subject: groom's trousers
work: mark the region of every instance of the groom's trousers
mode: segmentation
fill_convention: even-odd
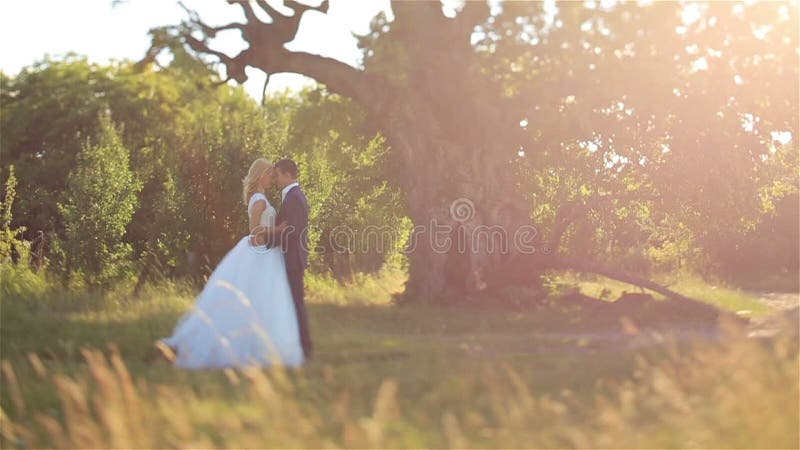
[[[313,349],[310,334],[307,314],[304,301],[304,269],[295,270],[289,269],[287,273],[293,300],[294,302],[302,348],[306,359],[311,358]]]

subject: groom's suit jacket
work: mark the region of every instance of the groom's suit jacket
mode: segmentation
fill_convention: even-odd
[[[309,208],[306,196],[298,185],[288,191],[281,204],[275,223],[277,226],[286,221],[288,227],[278,235],[273,235],[268,238],[268,247],[281,247],[284,255],[287,274],[295,306],[302,345],[306,357],[310,357],[312,348],[307,316],[304,301],[304,271],[307,266],[308,252],[308,240],[307,235]]]
[[[288,191],[281,204],[275,223],[277,226],[286,221],[288,227],[280,236],[280,245],[284,252],[287,268],[303,270],[307,267],[308,249],[308,242],[307,235],[309,208],[306,196],[299,186],[295,186]]]

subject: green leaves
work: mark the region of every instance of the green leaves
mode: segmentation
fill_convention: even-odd
[[[67,259],[70,269],[83,274],[87,283],[91,285],[101,285],[123,275],[132,249],[130,245],[121,241],[138,203],[137,195],[142,187],[130,169],[128,151],[123,145],[116,129],[107,115],[99,118],[101,129],[94,142],[89,138],[78,156],[78,163],[69,176],[66,202],[57,204],[65,226],[65,244],[67,251]]]
[[[324,272],[330,271],[339,278],[348,278],[358,271],[373,272],[387,262],[397,260],[410,225],[405,217],[405,206],[398,187],[386,181],[397,177],[392,172],[389,161],[389,149],[383,136],[366,127],[364,111],[352,101],[318,88],[304,91],[296,98],[284,97],[270,99],[266,106],[268,117],[281,117],[280,123],[288,124],[284,154],[298,162],[301,170],[300,180],[309,199],[311,231],[309,235],[312,252],[311,258],[312,268]]]
[[[323,229],[329,230],[340,224],[354,227],[369,223],[397,225],[404,215],[397,190],[379,181],[390,177],[385,164],[388,151],[384,138],[364,128],[364,112],[350,101],[318,89],[270,98],[262,107],[241,88],[227,85],[211,88],[215,75],[203,64],[181,53],[165,68],[124,63],[101,67],[73,54],[63,60],[44,60],[14,77],[2,76],[3,93],[2,137],[3,163],[15,164],[20,181],[16,220],[34,233],[41,230],[48,234],[50,266],[64,273],[80,274],[88,283],[98,285],[136,268],[141,278],[198,274],[213,266],[247,230],[246,209],[241,200],[241,180],[251,162],[257,157],[297,159],[302,169],[301,181],[310,199],[312,222],[317,226],[311,235],[316,244]],[[380,266],[387,255],[354,256],[357,269]],[[274,191],[267,193],[277,207],[280,199]],[[329,270],[322,262],[316,268]]]
[[[560,204],[599,195],[641,195],[652,210],[637,233],[632,220],[620,220],[615,210],[629,205],[624,201],[589,216],[594,236],[589,247],[571,249],[605,255],[643,244],[651,233],[664,237],[666,231],[652,231],[664,224],[687,226],[689,231],[673,232],[671,241],[658,240],[671,249],[686,249],[686,260],[695,258],[697,246],[723,259],[717,248],[741,242],[745,233],[759,223],[778,200],[797,191],[798,117],[797,80],[800,75],[797,58],[798,10],[795,3],[763,3],[743,5],[716,2],[687,4],[666,2],[598,4],[560,3],[551,23],[526,3],[504,4],[503,12],[483,27],[493,44],[477,46],[484,59],[485,71],[504,83],[524,116],[529,139],[522,163],[531,167],[523,170],[523,189],[532,196],[540,223],[549,224]],[[781,133],[785,142],[776,142],[771,133]]]

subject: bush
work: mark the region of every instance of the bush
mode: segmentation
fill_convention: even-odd
[[[3,199],[0,203],[0,293],[3,299],[33,297],[45,291],[46,283],[43,276],[31,269],[30,262],[30,243],[22,239],[22,235],[25,231],[24,227],[12,228],[12,209],[16,194],[17,181],[14,170],[14,166],[10,166]]]
[[[108,117],[101,117],[101,129],[95,145],[88,141],[80,154],[77,166],[69,175],[67,201],[58,204],[65,226],[66,267],[72,276],[84,280],[89,286],[100,286],[125,274],[132,264],[129,258],[132,252],[131,244],[121,241],[131,220],[138,201],[136,196],[142,187],[129,168],[128,151],[122,144],[116,129]]]

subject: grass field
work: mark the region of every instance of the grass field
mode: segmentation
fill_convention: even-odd
[[[137,297],[121,292],[98,297],[85,293],[56,294],[49,288],[8,290],[2,301],[2,393],[2,447],[379,447],[591,447],[798,448],[798,349],[796,333],[768,340],[746,339],[738,322],[718,325],[700,317],[661,316],[651,311],[638,311],[625,318],[576,305],[560,304],[555,297],[534,307],[490,308],[483,304],[467,307],[393,306],[390,296],[402,287],[402,273],[387,271],[377,277],[359,277],[354,286],[342,287],[322,278],[309,280],[309,310],[317,357],[301,370],[183,371],[170,366],[152,344],[170,333],[180,314],[191,307],[195,290],[181,285],[152,286]],[[737,291],[691,281],[672,287],[733,311],[748,310],[761,315],[770,312],[754,298]],[[553,282],[561,287],[612,299],[623,289],[617,284],[563,277]],[[688,333],[687,329],[716,331]]]

